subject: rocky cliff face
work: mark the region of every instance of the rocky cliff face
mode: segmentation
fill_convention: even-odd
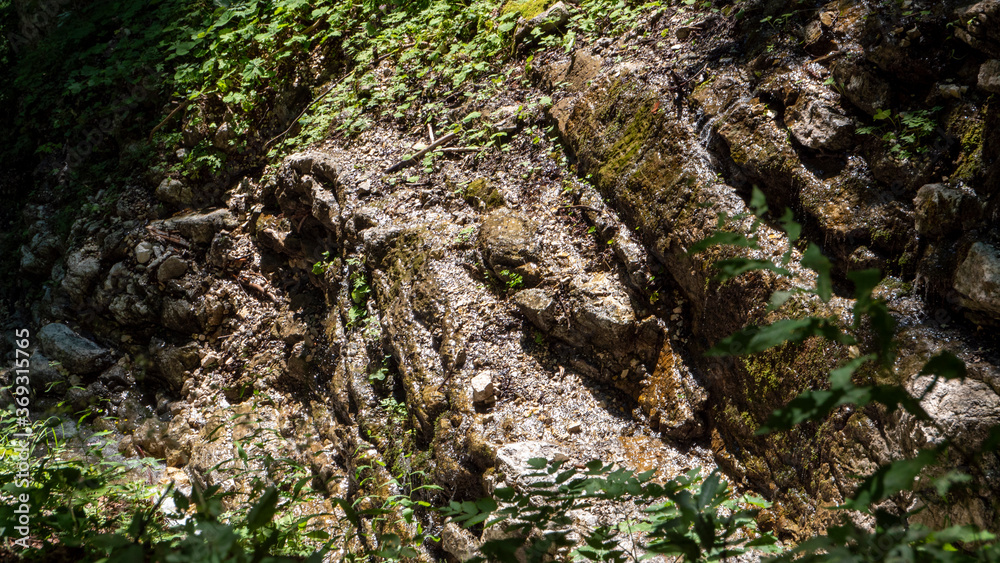
[[[581,462],[596,457],[672,476],[691,466],[719,467],[740,483],[778,501],[762,523],[792,538],[815,529],[827,519],[822,509],[848,495],[856,475],[946,437],[974,445],[1000,417],[1000,358],[990,331],[1000,320],[1000,237],[994,220],[1000,200],[1000,114],[995,97],[1000,3],[933,3],[922,18],[867,2],[838,0],[816,9],[807,25],[785,40],[760,20],[713,14],[693,25],[674,8],[649,14],[642,33],[535,56],[528,86],[476,108],[510,133],[509,141],[476,154],[456,153],[422,174],[383,174],[424,133],[400,133],[385,123],[349,142],[336,139],[283,158],[262,175],[249,175],[200,211],[180,210],[196,187],[164,182],[130,189],[106,220],[80,220],[61,238],[43,201],[25,207],[21,272],[48,285],[20,302],[21,321],[39,328],[35,360],[53,401],[65,395],[80,406],[106,399],[119,419],[122,455],[149,452],[198,480],[233,451],[236,429],[217,442],[205,441],[219,420],[255,402],[257,422],[286,438],[271,447],[312,467],[329,491],[357,493],[354,468],[380,459],[391,473],[423,471],[451,497],[475,497],[496,481],[497,451],[514,443],[514,457],[555,451]],[[823,385],[828,369],[859,351],[808,341],[747,359],[708,360],[702,352],[743,325],[813,313],[847,318],[852,305],[846,272],[874,266],[890,275],[879,291],[900,323],[900,351],[893,377],[917,391],[925,380],[916,373],[926,358],[946,348],[969,365],[969,379],[941,386],[923,402],[947,436],[925,423],[874,408],[838,411],[828,423],[764,438],[753,433],[770,412],[807,388]],[[714,253],[690,256],[686,249],[713,231],[719,213],[742,214],[752,185],[762,188],[773,210],[787,206],[834,262],[837,297],[828,305],[802,300],[770,314],[764,308],[778,281],[760,272],[720,285],[712,280]],[[998,521],[997,497],[988,485],[926,515],[991,525]],[[788,244],[781,231],[767,227],[762,257],[778,258]],[[554,102],[544,113],[520,112],[517,107],[546,95]],[[753,14],[780,16],[778,1],[751,5]],[[552,124],[558,141],[539,134]]]

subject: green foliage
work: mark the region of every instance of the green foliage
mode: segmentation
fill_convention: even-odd
[[[453,501],[441,511],[466,527],[504,525],[504,538],[486,541],[482,546],[483,560],[512,562],[521,552],[530,563],[544,561],[555,549],[571,550],[575,559],[595,561],[637,561],[653,554],[668,555],[683,561],[720,561],[753,548],[764,551],[774,550],[776,539],[769,534],[758,534],[755,530],[755,510],[769,505],[762,499],[751,497],[734,500],[727,484],[715,473],[703,480],[697,469],[663,484],[653,481],[654,471],[639,473],[594,460],[581,469],[559,462],[533,458],[528,463],[535,470],[521,476],[522,485],[497,489],[492,498],[461,502]],[[571,539],[574,510],[586,509],[598,503],[620,515],[628,514],[630,503],[642,509],[639,517],[622,516],[621,521],[584,531],[578,542]]]
[[[23,504],[30,506],[30,533],[39,543],[23,552],[26,559],[37,559],[57,545],[85,549],[93,553],[101,553],[100,548],[90,542],[94,534],[122,534],[129,530],[130,505],[148,502],[155,492],[151,484],[138,477],[155,464],[152,459],[116,460],[105,456],[105,448],[114,442],[108,431],[94,433],[85,441],[79,437],[70,438],[63,435],[75,427],[72,419],[52,417],[42,421],[28,421],[15,415],[14,407],[0,411],[0,478],[3,484],[0,490],[0,528],[7,530],[4,535],[12,538],[20,517],[15,511]],[[27,503],[21,503],[21,495],[28,495]],[[27,462],[27,470],[19,466],[19,462]]]
[[[508,290],[514,290],[522,288],[524,284],[523,276],[515,272],[505,269],[498,273],[504,282]]]
[[[878,134],[887,145],[891,155],[906,162],[918,155],[926,153],[931,149],[923,142],[937,129],[937,124],[934,114],[941,110],[942,106],[936,106],[928,110],[917,110],[894,113],[888,109],[879,109],[873,117],[876,123],[872,125],[858,128],[857,133],[863,135],[871,135]]]
[[[313,275],[321,276],[325,274],[327,270],[333,266],[334,262],[330,260],[330,251],[324,251],[322,254],[323,259],[313,264],[312,271]]]
[[[827,388],[807,390],[773,412],[759,433],[788,430],[805,422],[821,423],[835,410],[849,405],[858,409],[877,402],[890,412],[900,408],[927,424],[936,427],[943,439],[934,447],[921,449],[915,457],[886,463],[862,481],[840,509],[874,514],[877,523],[873,533],[844,517],[844,524],[828,527],[826,535],[809,539],[775,561],[997,561],[1000,551],[993,535],[970,526],[955,526],[935,531],[908,521],[918,510],[893,514],[879,508],[880,503],[902,493],[929,495],[922,484],[937,467],[939,476],[931,479],[932,489],[942,498],[953,486],[973,480],[968,468],[949,469],[947,460],[954,449],[971,462],[979,464],[983,453],[1000,441],[1000,426],[994,427],[978,451],[966,451],[955,444],[946,429],[940,427],[921,407],[920,400],[927,396],[942,379],[965,379],[965,363],[946,349],[931,357],[920,370],[920,376],[930,376],[930,381],[918,396],[913,396],[901,385],[860,384],[855,381],[859,369],[868,364],[889,375],[884,380],[899,381],[893,373],[895,364],[895,324],[884,302],[872,295],[882,278],[877,269],[849,273],[849,279],[855,283],[854,320],[850,327],[842,327],[837,320],[810,316],[780,320],[763,327],[751,326],[719,342],[710,352],[717,355],[752,354],[789,342],[799,342],[812,336],[839,344],[866,344],[860,332],[869,327],[873,336],[867,343],[872,351],[830,371]],[[722,272],[721,279],[730,279],[733,272],[766,269],[785,279],[791,288],[774,293],[769,310],[779,309],[793,295],[810,296],[827,303],[832,295],[831,265],[815,245],[810,245],[800,258],[800,266],[815,271],[814,287],[805,286],[800,278],[772,264],[760,264],[761,259],[733,258],[716,265]],[[694,246],[699,251],[719,244],[756,248],[756,231],[766,210],[761,193],[755,188],[750,204],[757,219],[750,228],[750,237],[733,232],[719,232]],[[801,230],[787,210],[780,224],[792,242],[798,238]],[[792,246],[782,260],[782,266],[788,265]],[[721,217],[720,228],[727,218]]]

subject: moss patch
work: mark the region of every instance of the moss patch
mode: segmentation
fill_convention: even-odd
[[[464,191],[464,199],[472,207],[482,210],[490,210],[501,207],[505,204],[503,197],[497,188],[493,187],[485,178],[477,178],[468,184]]]
[[[505,15],[509,13],[515,12],[525,19],[530,19],[538,15],[554,3],[554,0],[526,0],[512,1],[505,2],[501,10],[501,15]]]

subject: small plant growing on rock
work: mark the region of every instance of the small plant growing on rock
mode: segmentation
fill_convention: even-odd
[[[523,276],[515,272],[505,269],[500,272],[500,276],[505,283],[508,290],[516,290],[524,286]]]

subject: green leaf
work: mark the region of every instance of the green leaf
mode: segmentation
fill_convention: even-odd
[[[934,356],[923,366],[920,375],[935,375],[948,379],[965,379],[966,375],[966,366],[964,362],[949,351],[943,351]]]
[[[940,496],[945,497],[952,487],[956,485],[966,483],[971,481],[972,477],[966,473],[956,470],[951,470],[941,476],[934,479],[934,487]]]
[[[854,308],[855,316],[854,327],[860,326],[861,319],[868,310],[872,302],[872,294],[874,290],[882,280],[881,272],[877,269],[867,269],[848,272],[847,276],[855,285],[855,290],[854,295],[856,302]]]
[[[890,497],[904,490],[911,489],[916,478],[926,467],[934,463],[937,459],[939,454],[938,450],[922,450],[915,458],[896,461],[881,467],[873,474],[864,480],[852,497],[845,503],[845,507],[869,513],[872,505]]]
[[[827,320],[809,317],[801,319],[785,319],[763,327],[751,326],[723,339],[709,350],[705,355],[712,356],[743,355],[755,354],[787,342],[801,342],[812,336],[820,336],[842,344],[855,344],[854,339]]]
[[[739,233],[727,231],[717,231],[711,235],[693,244],[688,251],[688,255],[694,255],[714,246],[727,245],[758,249],[759,247],[756,239],[750,239]]]
[[[527,461],[528,466],[534,469],[542,469],[546,467],[548,463],[545,458],[532,458]]]
[[[782,276],[791,277],[791,272],[774,264],[770,260],[765,260],[742,258],[733,258],[716,261],[712,266],[721,271],[716,278],[721,282],[723,282],[736,277],[750,271],[767,270],[772,271]]]
[[[272,486],[267,488],[258,501],[251,509],[247,517],[247,527],[251,532],[269,523],[275,514],[279,497],[277,489]]]
[[[790,243],[793,243],[798,240],[801,234],[802,226],[794,220],[794,214],[791,209],[786,208],[784,213],[780,220],[784,230],[786,233]]]
[[[801,261],[802,265],[817,272],[816,293],[823,302],[828,302],[832,296],[831,262],[822,253],[819,247],[811,242]]]
[[[763,192],[755,185],[754,185],[752,189],[750,202],[749,205],[753,210],[756,217],[760,218],[767,213],[769,209],[766,202],[766,198]]]
[[[775,291],[772,295],[769,301],[769,305],[765,311],[770,312],[777,310],[789,300],[793,296],[798,292],[794,291]]]

